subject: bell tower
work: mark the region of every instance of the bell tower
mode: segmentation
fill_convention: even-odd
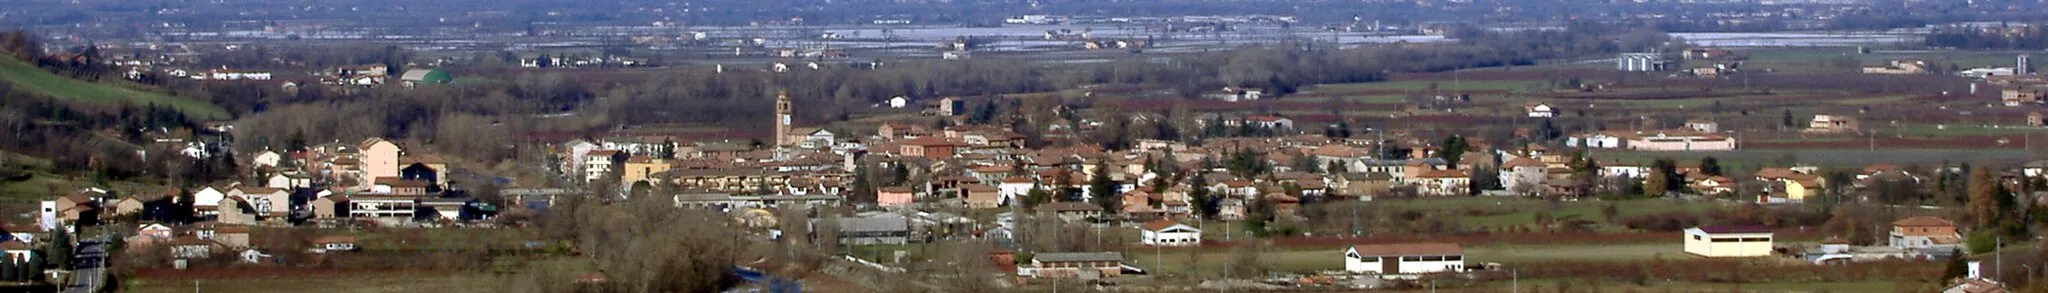
[[[774,141],[776,147],[790,147],[795,145],[795,141],[789,132],[792,126],[792,103],[789,97],[786,89],[778,91],[775,105],[775,116]]]

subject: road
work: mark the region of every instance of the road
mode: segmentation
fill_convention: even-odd
[[[105,258],[109,256],[105,250],[105,245],[109,240],[108,236],[100,236],[79,242],[76,247],[75,256],[73,260],[73,274],[72,283],[65,286],[64,293],[83,293],[96,292],[105,285]]]

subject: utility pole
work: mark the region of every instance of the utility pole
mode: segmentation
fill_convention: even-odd
[[[1518,272],[1518,268],[1514,268],[1516,269],[1511,269],[1511,293],[1519,293],[1519,287],[1518,283],[1519,281]]]

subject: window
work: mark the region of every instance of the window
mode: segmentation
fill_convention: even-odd
[[[1693,235],[1692,239],[1693,238],[1695,240],[1702,240],[1703,238],[1702,236],[1698,235]]]
[[[1410,262],[1421,261],[1421,258],[1416,256],[1404,256],[1406,257],[1401,257],[1400,260],[1406,262]]]
[[[1739,242],[1741,238],[1712,238],[1711,242],[1717,243],[1730,242]]]
[[[1446,256],[1442,259],[1445,261],[1462,261],[1462,256],[1458,255],[1453,255],[1451,256]]]
[[[1441,256],[1425,256],[1427,257],[1423,257],[1423,261],[1443,261],[1443,257]]]

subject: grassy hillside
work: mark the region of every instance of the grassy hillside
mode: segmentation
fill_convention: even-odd
[[[6,81],[19,88],[60,99],[74,100],[106,105],[111,105],[126,101],[139,105],[157,104],[173,106],[196,120],[215,120],[229,118],[225,109],[204,101],[169,96],[164,94],[133,89],[114,84],[96,83],[72,79],[50,73],[25,62],[11,58],[0,58],[0,81]]]

